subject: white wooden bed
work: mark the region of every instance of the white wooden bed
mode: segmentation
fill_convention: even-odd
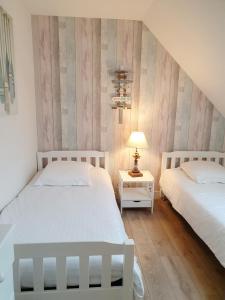
[[[218,152],[212,151],[175,151],[173,152],[163,152],[162,155],[161,174],[167,169],[175,168],[179,167],[181,163],[187,161],[200,160],[213,161],[220,164],[224,166],[225,164],[225,153]]]
[[[31,244],[15,244],[15,251],[14,274],[15,296],[16,300],[101,300],[125,299],[129,300],[133,299],[133,284],[134,244],[133,240],[126,240],[123,244],[119,244],[103,242],[80,242]],[[51,161],[56,160],[68,160],[87,161],[98,167],[108,168],[108,153],[95,151],[51,151],[53,152],[37,153],[38,169],[39,171]],[[23,291],[21,287],[20,268],[20,259],[33,259],[33,291]],[[47,291],[44,287],[44,281],[43,260],[48,257],[52,257],[56,258],[56,289]],[[67,287],[66,257],[79,257],[79,287],[71,289]],[[89,287],[89,257],[98,256],[102,257],[101,274],[101,287]],[[119,255],[124,257],[123,262],[122,284],[118,286],[111,286],[111,265],[112,255]]]
[[[225,153],[207,151],[175,151],[177,152],[163,153],[162,158],[162,171],[160,181],[160,187],[163,193],[171,203],[173,207],[190,225],[193,229],[212,251],[223,266],[225,267],[225,184],[220,182],[198,183],[188,176],[182,168],[180,168],[180,164],[185,161],[202,160],[215,162],[223,166],[225,165]]]

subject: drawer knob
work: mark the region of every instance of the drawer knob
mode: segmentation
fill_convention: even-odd
[[[2,283],[3,282],[5,278],[3,273],[0,272],[0,283]]]

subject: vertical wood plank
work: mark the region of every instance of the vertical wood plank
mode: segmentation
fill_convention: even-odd
[[[92,139],[93,145],[92,144],[92,149],[96,150],[100,150],[101,146],[101,140],[100,142],[101,136],[101,20],[99,19],[93,19],[93,74],[92,78],[93,82],[93,88],[92,92],[93,94],[93,98],[92,107],[93,105],[92,114],[92,129],[93,127],[92,135],[93,135]]]
[[[61,104],[62,135],[62,150],[72,150],[76,149],[76,139],[77,141],[76,132],[76,97],[75,74],[75,35],[75,22],[74,18],[60,17],[59,20],[59,41],[60,63],[60,82]]]
[[[153,120],[154,110],[153,111],[154,103],[155,84],[156,74],[156,65],[157,45],[157,41],[155,37],[151,33],[143,23],[142,28],[142,40],[141,63],[140,86],[140,93],[138,113],[138,126],[139,130],[144,131],[147,139],[152,150],[152,135]],[[141,166],[150,169],[150,160],[154,159],[154,155],[153,150],[149,151],[145,151],[145,155],[144,157],[145,163],[141,162]]]
[[[62,148],[62,136],[61,115],[61,102],[60,79],[60,72],[59,49],[59,26],[58,17],[50,17],[50,32],[51,66],[52,89],[53,120],[53,150],[61,150]]]
[[[209,133],[204,130],[208,127],[206,127],[206,122],[211,126],[210,123],[212,121],[212,117],[210,115],[210,110],[208,115],[207,112],[208,101],[199,89],[194,85],[193,87],[192,100],[191,109],[190,122],[188,140],[188,150],[203,150],[204,147],[209,146],[210,133]],[[205,116],[206,117],[210,118],[205,121],[205,120]]]
[[[114,147],[115,147],[114,140],[114,121],[115,112],[111,108],[112,99],[111,94],[113,91],[112,75],[116,68],[116,57],[117,49],[116,45],[117,35],[117,20],[111,20],[101,19],[101,150],[110,152],[109,156],[110,158],[109,171],[112,177],[115,169],[114,165],[115,161],[114,157],[115,152]],[[111,180],[114,180],[113,176]]]
[[[76,88],[77,110],[77,120],[76,124],[77,136],[77,149],[80,150],[86,149],[87,150],[92,149],[93,142],[92,141],[92,136],[93,128],[92,124],[93,102],[92,86],[93,70],[93,28],[91,19],[81,18],[76,18],[75,21],[76,26],[75,27],[76,51]]]
[[[210,144],[209,149],[211,150],[220,151],[224,151],[225,149],[224,145],[225,131],[225,119],[221,114],[215,107],[213,110],[212,126],[211,129]]]
[[[122,20],[118,20],[117,23],[117,68],[121,68],[130,71],[132,74],[133,70],[133,63],[134,41],[134,21]],[[114,132],[115,136],[114,140],[116,149],[115,168],[116,172],[120,169],[129,169],[129,150],[126,146],[127,141],[129,137],[131,130],[131,110],[123,110],[123,123],[119,124],[118,120],[115,120],[115,124]],[[117,180],[117,173],[116,173],[115,177]],[[116,113],[118,114],[118,110]],[[132,89],[129,90],[132,91]]]
[[[174,146],[174,150],[186,150],[188,146],[188,135],[190,122],[191,106],[192,92],[193,84],[191,80],[182,69],[180,69],[179,74],[178,90],[177,103],[176,120],[175,127]]]
[[[140,96],[140,83],[141,63],[141,56],[142,36],[142,22],[136,21],[133,24],[133,58],[132,74],[133,79],[131,95],[132,100],[131,121],[131,130],[133,131],[138,130],[138,112]]]
[[[36,57],[34,61],[35,66],[35,70],[37,82],[36,86],[37,110],[37,124],[41,124],[38,127],[38,147],[40,151],[47,151],[53,149],[53,120],[52,99],[51,62],[51,57],[50,28],[50,18],[45,16],[38,16],[33,18],[33,35],[38,35],[33,39],[34,43],[35,52],[34,53]]]

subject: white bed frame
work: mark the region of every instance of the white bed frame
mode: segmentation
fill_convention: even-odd
[[[162,153],[161,174],[167,169],[175,168],[179,167],[182,162],[189,161],[198,160],[209,161],[213,161],[224,166],[225,166],[225,153],[213,151],[176,151],[172,152],[164,152]],[[160,187],[160,198],[164,198],[162,189]]]
[[[102,242],[81,242],[61,243],[27,244],[15,245],[14,277],[15,297],[16,300],[116,300],[133,300],[133,275],[134,253],[134,244],[133,240],[128,240],[123,244],[117,244]],[[37,154],[38,166],[38,171],[51,161],[56,160],[66,160],[89,161],[95,166],[101,166],[108,169],[108,153],[95,151],[50,151],[52,152],[40,153]],[[33,259],[33,291],[23,291],[21,288],[20,271],[20,259]],[[56,257],[56,290],[44,290],[44,277],[43,258]],[[101,287],[89,287],[89,256],[102,256],[101,279]],[[79,257],[79,288],[67,288],[67,270],[66,257]],[[122,285],[111,287],[111,267],[112,255],[120,255],[124,257],[123,264]]]
[[[163,152],[162,155],[161,174],[162,174],[164,170],[179,167],[182,162],[189,161],[198,160],[213,161],[224,166],[225,164],[225,153],[218,152],[212,151],[176,151],[172,152]]]

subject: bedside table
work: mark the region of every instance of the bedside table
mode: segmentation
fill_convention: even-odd
[[[154,179],[150,172],[146,170],[142,171],[143,175],[142,177],[131,177],[128,173],[128,171],[119,171],[119,190],[121,210],[121,215],[123,208],[127,207],[132,208],[141,208],[145,207],[147,208],[151,208],[151,213],[153,212],[154,204]],[[132,187],[128,186],[131,185]]]

